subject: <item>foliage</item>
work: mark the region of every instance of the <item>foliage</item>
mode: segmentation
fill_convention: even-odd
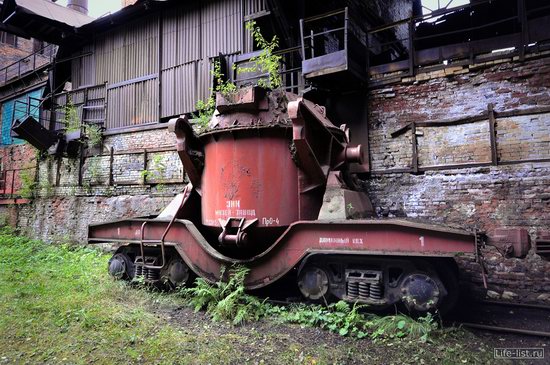
[[[225,320],[229,320],[236,325],[252,320],[257,320],[265,316],[268,312],[269,305],[255,297],[245,293],[244,280],[249,271],[248,268],[241,266],[233,266],[229,271],[229,280],[226,282],[220,281],[212,285],[207,282],[202,278],[197,279],[194,287],[181,289],[181,292],[191,306],[197,311],[204,309],[211,316],[214,321]],[[226,269],[222,268],[222,277]]]
[[[9,218],[8,214],[4,212],[0,214],[0,228],[2,228],[6,226],[8,226],[9,222]]]
[[[374,330],[371,337],[374,339],[385,337],[386,338],[413,338],[423,342],[427,342],[431,333],[437,329],[438,325],[431,313],[428,313],[425,317],[421,317],[415,320],[410,317],[400,314],[392,316],[376,317],[372,317],[369,321],[368,326]]]
[[[36,179],[36,175],[32,169],[25,169],[20,171],[19,177],[21,182],[21,186],[18,193],[22,198],[31,198],[34,196],[37,185]]]
[[[214,96],[210,96],[206,101],[198,100],[196,104],[197,113],[192,115],[194,120],[195,118],[195,122],[199,129],[199,132],[203,132],[207,130],[211,119],[215,111],[216,104]]]
[[[46,179],[41,179],[39,182],[39,187],[41,195],[42,196],[46,198],[52,196],[54,193],[54,188],[50,182]]]
[[[271,312],[277,315],[282,322],[297,323],[302,325],[319,327],[337,333],[342,336],[350,336],[360,338],[365,338],[368,334],[367,322],[365,316],[358,311],[364,306],[355,304],[351,305],[343,301],[331,304],[327,307],[319,305],[302,305],[293,306],[289,308],[279,307],[272,309]]]
[[[206,101],[198,100],[196,104],[197,113],[192,116],[196,120],[196,124],[199,126],[200,132],[207,130],[211,119],[215,111],[216,106],[216,102],[214,94],[216,92],[220,92],[224,98],[229,99],[233,97],[237,92],[237,88],[235,84],[228,80],[224,80],[224,76],[221,70],[221,65],[220,61],[214,61],[211,73],[215,82],[215,88],[210,90],[211,95]]]
[[[88,141],[90,147],[96,147],[101,145],[102,139],[102,129],[100,126],[94,125],[90,125],[86,124],[85,127],[85,136],[87,137]]]
[[[80,130],[81,126],[81,122],[78,113],[77,109],[72,102],[72,101],[68,95],[68,99],[66,105],[62,107],[64,116],[62,122],[65,126],[66,132],[74,132]]]
[[[79,131],[84,127],[83,133],[88,140],[90,147],[96,147],[101,145],[102,139],[102,129],[100,126],[87,124],[83,124],[79,117],[78,113],[78,109],[73,103],[69,95],[67,98],[67,102],[65,106],[62,107],[63,117],[62,122],[65,126],[66,133],[74,132]]]
[[[0,229],[0,309],[0,350],[3,362],[16,363],[49,364],[67,363],[71,364],[108,363],[190,363],[197,354],[189,355],[189,337],[159,318],[148,310],[151,305],[167,305],[171,300],[163,295],[132,289],[124,283],[111,280],[105,270],[110,255],[106,255],[95,249],[68,244],[50,244],[15,235],[13,230],[7,227]],[[201,352],[211,349],[218,355],[221,351],[211,345],[196,350]],[[205,355],[204,363],[212,363],[214,356]]]
[[[281,56],[273,54],[279,45],[278,37],[274,36],[271,41],[268,41],[262,36],[261,31],[254,21],[250,21],[246,23],[246,28],[251,32],[257,47],[261,49],[260,54],[250,59],[254,66],[246,67],[239,67],[236,69],[237,73],[245,73],[250,72],[266,74],[267,78],[263,77],[259,79],[257,83],[259,87],[274,89],[281,87],[282,81],[279,71]],[[218,61],[214,61],[212,73],[216,87],[211,91],[211,95],[208,99],[197,101],[196,106],[197,113],[193,114],[193,118],[201,133],[207,130],[211,119],[215,111],[216,103],[214,93],[219,92],[225,99],[230,100],[237,94],[238,90],[237,86],[232,82],[228,80],[224,80],[224,76],[221,69],[221,63]]]
[[[140,171],[140,175],[144,182],[148,180],[146,179],[162,180],[166,174],[167,166],[164,160],[162,155],[157,154],[153,156],[151,163],[154,169],[146,169]],[[164,186],[161,184],[157,184],[157,190],[163,190]]]
[[[215,81],[215,91],[221,93],[222,96],[227,99],[230,99],[235,96],[238,90],[236,85],[232,82],[228,80],[224,80],[224,76],[221,69],[221,65],[220,61],[215,61],[213,66],[212,74]]]
[[[88,160],[87,170],[90,178],[90,184],[93,183],[97,183],[101,173],[100,158],[102,157],[89,157]]]
[[[279,321],[323,328],[343,336],[355,337],[360,339],[369,336],[373,339],[386,338],[407,338],[426,342],[430,334],[438,327],[431,314],[416,320],[404,315],[385,316],[381,317],[371,314],[366,314],[361,311],[367,305],[350,304],[344,301],[333,303],[327,306],[298,304],[288,307],[274,306],[245,293],[244,280],[249,271],[246,267],[234,266],[229,270],[229,278],[227,282],[220,281],[214,284],[210,284],[202,278],[197,279],[194,287],[179,290],[196,312],[205,309],[214,321],[225,320],[230,320],[235,324],[241,324],[248,321],[270,316]]]
[[[281,75],[279,73],[279,69],[281,60],[281,56],[273,54],[274,52],[279,46],[279,41],[276,35],[269,41],[264,38],[259,27],[257,27],[255,21],[251,20],[246,23],[246,29],[251,32],[253,38],[257,46],[260,50],[260,55],[253,57],[250,60],[254,65],[250,67],[237,68],[238,73],[258,72],[267,75],[267,79],[261,77],[258,81],[258,86],[266,88],[275,89],[281,87],[282,83]]]
[[[288,308],[280,307],[271,308],[269,312],[284,322],[296,323],[306,326],[316,326],[337,333],[342,336],[349,336],[359,338],[369,337],[373,339],[380,339],[407,338],[426,342],[432,332],[436,330],[438,326],[431,314],[416,320],[404,315],[379,316],[361,312],[365,305],[350,304],[342,300],[327,307],[316,305],[299,305]]]

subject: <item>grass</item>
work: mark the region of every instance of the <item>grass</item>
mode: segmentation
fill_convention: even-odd
[[[317,328],[308,328],[277,322],[268,317],[260,322],[251,317],[246,317],[250,322],[242,326],[234,326],[224,318],[234,319],[240,315],[230,309],[229,301],[239,304],[251,305],[249,301],[241,302],[243,293],[230,297],[238,286],[239,278],[226,291],[226,308],[221,311],[219,322],[212,322],[203,313],[195,313],[183,303],[180,293],[170,294],[156,292],[111,280],[106,271],[109,256],[93,249],[65,244],[51,245],[15,235],[10,229],[0,229],[0,363],[59,364],[230,364],[253,363],[283,364],[416,363],[454,363],[458,359],[463,363],[483,363],[478,358],[483,347],[470,335],[461,331],[439,332],[436,339],[423,344],[414,336],[383,336],[383,341],[359,340],[336,336]],[[335,312],[347,312],[325,326],[328,330],[335,320],[339,329],[346,323],[350,332],[356,324],[354,307],[329,309]],[[408,325],[400,325],[398,321],[388,326],[392,329],[402,326],[405,331]]]
[[[166,335],[157,325],[156,319],[144,310],[143,304],[147,299],[143,292],[127,290],[125,284],[112,282],[104,273],[108,258],[96,250],[68,246],[50,246],[40,242],[14,236],[9,230],[3,229],[0,233],[0,314],[0,345],[2,356],[12,361],[25,360],[35,363],[62,362],[74,363],[105,362],[106,358],[119,359],[130,358],[136,360],[153,355],[154,349],[144,340],[146,336]],[[141,343],[145,346],[143,351],[137,351],[135,345]],[[124,300],[130,300],[131,306],[125,305]],[[118,350],[112,351],[112,346]]]

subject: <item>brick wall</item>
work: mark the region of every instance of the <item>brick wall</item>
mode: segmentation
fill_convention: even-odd
[[[19,207],[18,227],[34,236],[49,241],[69,239],[85,242],[87,237],[87,226],[92,223],[97,223],[117,219],[158,214],[184,186],[184,177],[182,165],[175,150],[171,150],[175,145],[175,137],[164,128],[152,130],[106,136],[101,154],[85,158],[82,170],[82,184],[79,186],[79,160],[64,158],[59,160],[51,158],[39,162],[37,186],[33,203]],[[110,185],[111,158],[110,151],[113,147],[115,152],[112,162],[112,182]],[[145,159],[147,157],[147,169],[145,170]],[[149,150],[144,155],[144,149]]]
[[[29,145],[26,144],[22,145],[12,145],[0,149],[0,158],[2,174],[5,182],[0,187],[0,195],[9,196],[19,193],[23,184],[22,179],[25,174],[31,178],[34,177],[36,165],[36,154],[34,148]]]
[[[369,149],[373,172],[364,184],[380,217],[399,217],[469,229],[476,227],[490,233],[496,227],[526,227],[534,238],[536,231],[550,227],[550,162],[515,163],[515,161],[550,158],[550,114],[540,112],[515,116],[501,117],[499,113],[515,109],[523,110],[550,105],[550,58],[539,58],[523,62],[503,62],[426,73],[369,91]],[[157,214],[183,187],[183,170],[175,151],[160,150],[174,146],[176,138],[165,129],[145,131],[106,136],[102,155],[85,159],[82,186],[78,186],[78,161],[65,159],[60,161],[47,160],[40,163],[38,199],[18,210],[18,225],[35,235],[48,240],[70,237],[85,241],[88,224],[120,218]],[[493,248],[484,249],[490,289],[499,296],[505,291],[538,302],[542,294],[550,292],[550,263],[531,252],[525,259],[506,259]],[[429,171],[419,174],[391,172],[396,168],[407,169],[412,166],[412,130],[394,137],[391,133],[413,122],[417,123],[464,117],[486,113],[488,103],[494,104],[496,115],[495,131],[499,166],[483,166],[446,169],[444,165],[490,163],[491,155],[488,118],[457,125],[422,126],[417,128],[415,138],[418,144],[418,166]],[[462,272],[474,290],[479,290],[481,281],[479,267],[469,256],[460,260]],[[115,152],[112,164],[112,185],[109,174],[111,162],[109,152],[113,147]],[[143,174],[146,156],[148,173]],[[145,156],[142,149],[152,149]],[[441,170],[429,170],[434,166]]]
[[[374,173],[365,183],[378,216],[401,217],[469,229],[476,227],[489,233],[497,227],[526,227],[534,240],[538,231],[550,228],[550,162],[516,163],[522,161],[550,159],[550,114],[541,112],[543,106],[550,106],[550,57],[540,57],[521,63],[510,60],[424,73],[372,90],[369,95],[369,137],[371,162]],[[507,291],[529,300],[549,300],[540,293],[550,292],[550,263],[531,251],[526,259],[505,259],[495,248],[485,249],[486,261],[489,272],[489,285],[495,297]],[[459,125],[425,126],[417,128],[418,167],[429,170],[423,173],[390,173],[398,169],[410,169],[412,165],[412,129],[392,137],[392,133],[412,122],[419,123],[450,120],[487,113],[488,103],[494,104],[496,145],[499,166],[484,166],[445,169],[446,165],[491,163],[491,152],[489,118]],[[473,289],[480,289],[481,279],[479,267],[469,258],[459,261]],[[499,118],[499,114],[512,110],[523,110],[526,114]],[[536,110],[531,114],[525,110]]]

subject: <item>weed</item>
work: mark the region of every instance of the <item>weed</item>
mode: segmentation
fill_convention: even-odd
[[[199,128],[199,132],[203,132],[207,130],[211,119],[215,111],[216,105],[215,92],[220,92],[225,99],[230,99],[237,93],[237,86],[228,80],[224,80],[224,76],[221,70],[221,65],[220,61],[214,61],[211,73],[215,82],[216,86],[215,88],[210,90],[211,96],[206,101],[198,100],[196,104],[197,113],[192,116]]]
[[[250,60],[255,66],[238,68],[236,73],[252,72],[257,73],[267,74],[267,78],[260,78],[257,83],[259,87],[274,89],[281,87],[282,83],[281,75],[279,73],[281,58],[282,57],[273,53],[279,46],[279,41],[277,36],[273,36],[270,42],[264,38],[259,27],[257,27],[255,21],[251,20],[246,23],[246,29],[250,31],[257,47],[261,50],[259,55],[250,59]]]
[[[97,147],[101,145],[102,139],[103,138],[102,131],[101,127],[94,125],[90,125],[86,124],[85,127],[84,131],[85,135],[88,140],[88,143],[90,147]]]
[[[94,183],[98,183],[99,178],[101,173],[101,169],[100,162],[101,157],[91,157],[89,158],[88,159],[88,164],[87,169],[89,176],[90,182],[89,180],[90,185]]]
[[[51,196],[54,195],[55,189],[53,185],[46,179],[44,180],[40,180],[38,187],[42,196],[46,198]]]
[[[140,171],[140,175],[141,179],[145,182],[149,179],[157,180],[162,180],[166,174],[167,166],[162,155],[157,154],[152,157],[151,165],[153,168],[148,170],[146,169]],[[164,186],[161,184],[157,185],[158,190],[163,190]],[[160,189],[159,189],[159,185],[160,185]]]
[[[275,35],[270,42],[263,37],[260,29],[253,20],[246,23],[246,29],[250,31],[253,37],[257,47],[261,49],[260,54],[250,59],[253,66],[236,68],[237,74],[242,73],[251,72],[264,74],[268,77],[262,77],[257,81],[257,85],[264,88],[276,89],[281,87],[282,81],[279,71],[281,59],[281,56],[273,54],[279,45],[278,39]],[[195,107],[197,112],[192,116],[198,128],[198,133],[203,133],[208,129],[210,121],[215,111],[216,107],[215,92],[219,92],[225,99],[230,100],[237,94],[238,90],[237,86],[229,80],[224,80],[224,76],[221,69],[221,65],[219,61],[214,61],[211,73],[215,82],[215,88],[211,92],[211,96],[206,100],[198,100]]]
[[[301,305],[290,307],[289,309],[280,307],[271,309],[270,313],[275,314],[282,322],[296,323],[307,326],[313,326],[322,328],[337,333],[342,336],[350,336],[359,338],[363,338],[368,335],[367,322],[365,316],[358,311],[365,306],[355,304],[351,305],[345,301],[341,301],[331,304],[327,307],[316,305]]]
[[[197,311],[204,309],[211,316],[214,321],[225,320],[229,320],[236,325],[252,320],[257,320],[265,316],[268,312],[269,305],[255,297],[245,293],[244,280],[249,271],[246,267],[240,266],[233,266],[229,271],[229,280],[226,282],[220,281],[212,285],[207,282],[202,278],[197,279],[194,287],[181,289],[181,292],[188,301],[191,306]],[[222,277],[226,269],[222,268]]]
[[[316,305],[299,305],[288,308],[280,307],[270,308],[269,312],[282,322],[296,323],[302,325],[319,327],[337,333],[342,336],[349,336],[359,338],[364,338],[368,336],[373,339],[382,339],[405,338],[426,342],[432,332],[436,330],[438,326],[431,314],[416,320],[401,314],[392,316],[378,316],[361,312],[367,305],[350,304],[342,300],[327,307]]]
[[[352,363],[444,363],[492,363],[492,349],[468,332],[461,330],[438,330],[432,341],[422,345],[412,339],[386,336],[395,329],[408,330],[410,318],[391,320],[383,342],[332,341],[325,343],[322,336],[308,340],[300,337],[311,333],[288,327],[271,327],[269,323],[250,326],[243,330],[227,331],[224,326],[205,324],[202,318],[180,308],[181,300],[179,296],[156,291],[144,290],[111,279],[105,271],[109,256],[94,249],[67,244],[49,244],[15,235],[13,227],[0,228],[0,341],[2,363],[56,364],[121,363],[189,364],[264,363],[284,364],[288,363],[315,364]],[[318,325],[331,321],[336,324],[335,328],[349,326],[347,336],[352,335],[353,327],[362,327],[361,316],[365,316],[370,336],[376,323],[371,316],[361,313],[360,307],[338,302],[329,308],[302,306],[295,308],[272,307],[256,299],[260,312],[278,318],[291,315],[296,310],[317,310],[306,321]],[[238,292],[228,302],[236,303],[233,308],[239,307],[243,301],[242,281],[246,275],[246,269],[232,268],[234,281],[227,288],[224,298],[233,292]],[[327,311],[332,318],[326,321],[323,317]],[[179,323],[178,312],[184,319],[184,324]],[[425,321],[431,326],[432,320],[428,317]],[[300,317],[307,318],[303,312]]]
[[[375,339],[384,337],[389,338],[404,338],[404,337],[416,339],[422,342],[427,342],[431,333],[436,330],[438,326],[432,314],[428,313],[425,317],[421,317],[416,320],[404,315],[400,314],[392,316],[378,317],[371,317],[368,322],[368,327],[374,330],[371,337]]]
[[[34,197],[37,185],[36,178],[36,173],[31,169],[25,169],[20,171],[19,177],[21,182],[21,186],[18,193],[22,198],[32,198]]]
[[[78,115],[78,109],[74,105],[69,95],[67,97],[67,101],[66,105],[62,107],[63,112],[64,116],[61,122],[65,125],[66,132],[73,132],[77,131],[81,129],[81,123],[80,119]]]
[[[0,347],[4,362],[29,363],[70,363],[75,364],[98,363],[158,363],[162,352],[163,363],[190,362],[187,354],[178,350],[188,342],[180,332],[159,320],[154,314],[147,311],[145,307],[154,296],[150,293],[139,290],[131,290],[125,283],[112,281],[105,272],[108,256],[94,249],[65,244],[49,244],[15,235],[14,230],[7,227],[0,229],[0,328]],[[163,297],[158,295],[157,300],[164,301]],[[129,350],[135,351],[137,355],[133,356]],[[158,342],[162,333],[162,343]],[[131,345],[129,338],[135,339]]]

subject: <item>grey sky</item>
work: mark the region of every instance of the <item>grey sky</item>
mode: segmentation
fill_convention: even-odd
[[[434,10],[438,9],[438,5],[439,3],[439,7],[444,7],[448,4],[449,4],[449,8],[469,3],[469,0],[422,0],[422,5],[432,10]],[[424,9],[424,13],[426,13],[426,9]]]
[[[89,0],[89,15],[96,18],[101,16],[110,12],[113,13],[117,11],[121,8],[121,1],[117,0]],[[468,3],[469,3],[469,0],[422,0],[423,5],[427,7],[432,10],[438,9],[438,5],[443,7],[450,3],[449,7],[453,7]],[[61,5],[66,6],[67,0],[58,0],[57,3]],[[425,8],[423,12],[426,12]]]
[[[99,17],[109,12],[113,13],[121,9],[121,0],[89,0],[89,15],[95,18]],[[66,6],[68,0],[58,0],[56,3],[63,6]]]

